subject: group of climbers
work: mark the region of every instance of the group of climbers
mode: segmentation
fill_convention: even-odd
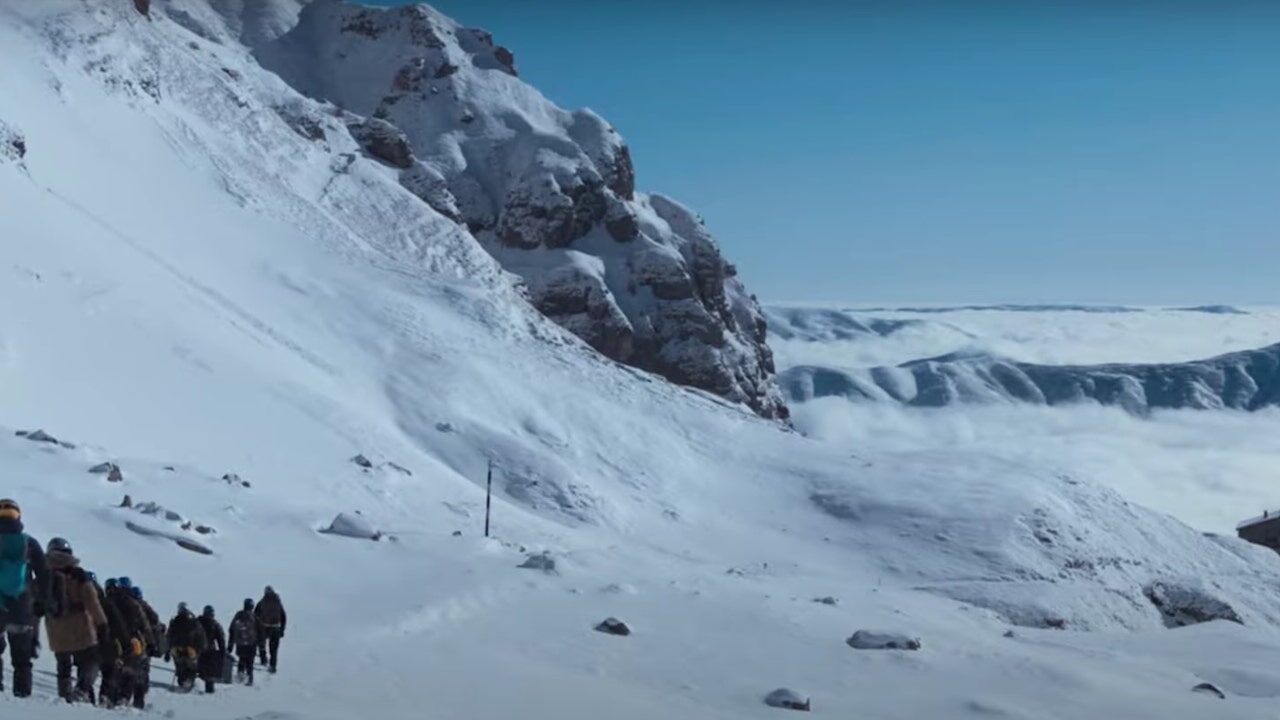
[[[4,691],[3,654],[7,644],[13,671],[13,695],[26,698],[32,694],[33,662],[37,654],[40,620],[44,620],[50,649],[56,657],[58,695],[69,702],[145,708],[153,659],[172,659],[179,692],[190,692],[201,679],[206,693],[214,692],[215,684],[222,681],[230,649],[235,651],[238,681],[252,686],[255,655],[273,673],[277,670],[279,645],[286,626],[286,615],[279,595],[269,586],[258,603],[248,598],[231,622],[229,635],[223,632],[212,606],[206,606],[198,619],[183,602],[167,627],[128,576],[110,579],[100,586],[94,574],[82,568],[68,540],[54,537],[45,548],[24,532],[20,507],[11,499],[0,500],[0,629],[0,692]]]

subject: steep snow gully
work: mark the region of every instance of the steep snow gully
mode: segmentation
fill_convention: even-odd
[[[44,0],[0,5],[0,494],[18,498],[34,537],[67,536],[99,576],[131,575],[165,615],[181,601],[229,611],[270,583],[282,592],[291,620],[279,675],[210,696],[170,694],[160,664],[151,710],[175,718],[745,718],[806,708],[832,717],[1267,718],[1280,691],[1280,557],[1230,538],[1209,535],[1127,501],[1101,475],[967,449],[857,449],[805,437],[785,427],[761,313],[696,217],[676,202],[635,189],[629,151],[609,125],[589,111],[563,112],[518,79],[514,53],[426,7],[377,10],[326,0],[151,0],[143,16],[132,0]],[[38,663],[36,699],[0,698],[0,714],[37,720],[89,717],[94,711],[53,702],[52,658]],[[485,468],[494,463],[493,538],[483,538]],[[1190,692],[1205,681],[1226,696]]]

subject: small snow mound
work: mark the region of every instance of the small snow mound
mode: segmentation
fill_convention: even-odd
[[[600,593],[618,595],[634,595],[638,594],[635,587],[628,584],[611,583],[600,588]]]
[[[918,650],[922,647],[920,640],[900,633],[860,630],[854,633],[847,641],[848,646],[856,649],[873,650],[893,649],[902,650]]]
[[[811,710],[811,701],[808,697],[788,688],[779,688],[769,693],[764,700],[766,705],[773,707],[807,712]]]
[[[1197,584],[1166,581],[1156,581],[1144,588],[1144,594],[1160,612],[1166,627],[1175,628],[1217,620],[1226,620],[1240,624],[1244,624],[1242,619],[1231,605],[1211,595]]]
[[[1212,695],[1220,699],[1225,699],[1226,697],[1224,692],[1213,684],[1205,682],[1206,683],[1201,683],[1192,688],[1192,691],[1203,694]]]
[[[540,552],[542,553],[531,554],[518,567],[522,569],[527,569],[538,570],[548,574],[553,574],[557,572],[557,565],[555,560],[548,552]]]
[[[343,513],[338,514],[327,528],[320,530],[321,533],[329,534],[358,539],[372,540],[376,541],[382,539],[382,533],[373,528],[366,518],[357,513]]]
[[[618,636],[629,636],[631,631],[628,625],[622,621],[614,617],[609,617],[604,620],[595,627],[596,631],[607,634]]]

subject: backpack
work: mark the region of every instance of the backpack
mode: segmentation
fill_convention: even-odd
[[[28,578],[28,560],[27,555],[28,537],[24,532],[0,534],[0,597],[17,598],[24,594]]]
[[[282,604],[278,596],[272,595],[267,595],[258,604],[256,610],[256,615],[257,619],[263,626],[270,627],[279,627],[282,623]]]
[[[86,608],[79,593],[73,592],[73,579],[70,571],[60,570],[52,573],[51,594],[52,601],[49,616],[56,619],[84,612]]]
[[[232,623],[231,630],[231,637],[235,637],[235,645],[239,647],[250,647],[256,645],[256,628],[254,622],[247,613],[242,611],[236,615]]]

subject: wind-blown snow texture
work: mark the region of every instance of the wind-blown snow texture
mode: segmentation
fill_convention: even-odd
[[[473,233],[453,220],[444,196],[410,127],[401,127],[416,159],[403,170],[397,132],[302,94],[256,61],[300,38],[299,4],[288,0],[154,0],[145,19],[130,0],[0,3],[0,125],[10,149],[0,159],[0,477],[37,538],[66,535],[100,576],[130,574],[166,614],[180,601],[231,608],[269,582],[283,593],[291,618],[280,675],[209,697],[153,693],[154,711],[179,720],[407,718],[768,718],[764,696],[777,687],[802,687],[816,712],[846,717],[1262,718],[1279,695],[1280,557],[1131,504],[1108,487],[1106,471],[1075,472],[989,450],[857,448],[809,439],[724,401],[604,360],[528,304]],[[0,715],[43,720],[86,717],[92,712],[52,702],[52,658],[40,658],[37,700],[0,699]],[[859,628],[906,633],[924,642],[911,656],[853,651],[844,641]],[[377,542],[321,533],[339,513],[356,513],[381,534]],[[495,463],[494,540],[481,539],[484,468]],[[1165,623],[1226,605],[1241,619],[1166,631]],[[118,507],[124,493],[174,512],[179,520]],[[622,618],[635,632],[623,639],[592,630],[602,617]],[[554,558],[556,574],[517,569],[531,552]],[[34,442],[13,432],[38,427],[76,447]],[[494,77],[508,77],[497,49],[476,51]],[[635,195],[641,226],[666,212]],[[1206,680],[1228,691],[1226,701],[1189,692]],[[106,461],[122,468],[122,483],[87,471]],[[323,2],[311,22],[355,12]],[[172,538],[200,541],[212,555],[183,550]],[[403,67],[402,45],[389,43],[387,64]],[[521,258],[577,253],[540,247]]]

